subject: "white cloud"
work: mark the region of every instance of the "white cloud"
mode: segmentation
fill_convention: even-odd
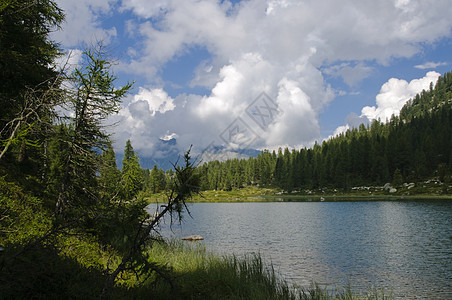
[[[78,49],[69,49],[61,56],[57,58],[54,62],[55,67],[60,70],[64,69],[64,70],[68,72],[72,72],[79,64],[82,58],[82,51]]]
[[[276,101],[282,112],[264,132],[248,120],[261,138],[256,147],[286,144],[290,146],[307,145],[320,137],[318,115],[334,97],[334,92],[325,81],[324,74],[342,77],[345,83],[354,87],[374,71],[368,64],[386,64],[396,57],[409,57],[420,51],[420,43],[433,43],[442,37],[450,35],[452,8],[448,0],[438,0],[432,5],[429,1],[389,0],[335,1],[299,0],[251,0],[233,4],[228,1],[200,0],[170,0],[164,1],[122,0],[120,10],[123,14],[131,12],[136,18],[124,21],[128,38],[135,38],[136,44],[130,46],[118,70],[146,77],[148,81],[140,86],[164,86],[158,73],[168,62],[185,54],[192,48],[199,47],[208,51],[212,55],[207,61],[203,61],[194,72],[191,87],[201,86],[211,89],[207,95],[182,95],[169,97],[165,90],[140,88],[137,94],[127,100],[119,118],[125,121],[115,132],[120,143],[131,136],[135,148],[151,154],[160,137],[176,134],[178,147],[186,149],[189,144],[206,146],[213,140],[236,118],[243,115],[248,105],[263,91]],[[68,25],[61,39],[68,46],[77,41],[86,41],[94,35],[102,35],[112,39],[117,33],[114,27],[103,29],[100,25],[101,15],[108,15],[118,1],[100,0],[96,2],[59,0],[68,13]],[[399,109],[416,88],[416,82],[406,84],[401,80],[393,79],[383,86],[375,107],[366,107],[358,118],[385,118]]]
[[[288,7],[289,5],[288,1],[284,0],[271,0],[273,1],[269,1],[266,11],[266,15],[269,15],[275,13],[274,11],[279,8],[279,7],[284,8]]]
[[[94,1],[88,0],[79,0],[75,1],[71,0],[56,0],[58,6],[63,9],[66,16],[65,20],[62,25],[63,30],[60,30],[52,33],[51,38],[60,43],[65,47],[77,47],[81,44],[91,44],[102,40],[106,45],[117,35],[117,31],[115,27],[105,28],[101,27],[101,20],[103,16],[111,13],[114,5],[119,0],[98,0]]]
[[[276,121],[269,126],[269,129],[266,133],[266,143],[269,147],[281,145],[287,145],[293,147],[301,145],[305,145],[312,141],[312,137],[320,137],[320,130],[317,119],[317,115],[310,103],[310,97],[302,90],[297,82],[284,78],[278,84],[279,88],[277,100],[278,106],[282,112],[276,117]]]
[[[439,66],[444,66],[449,64],[445,62],[426,62],[426,63],[419,65],[415,65],[414,67],[418,69],[433,69],[438,67]]]
[[[160,139],[165,141],[169,141],[173,139],[177,139],[177,137],[178,137],[176,133],[170,133],[172,134],[167,133],[167,134],[161,137],[160,138]]]
[[[371,121],[368,117],[368,116],[362,114],[361,116],[358,116],[356,113],[352,112],[346,117],[345,121],[348,126],[353,128],[357,128],[362,124],[366,125],[370,125]]]
[[[195,69],[193,78],[190,83],[190,87],[200,86],[202,87],[213,88],[220,78],[219,74],[219,70],[223,67],[217,63],[214,66],[212,62],[207,60],[203,60]]]
[[[135,103],[143,101],[147,102],[147,110],[151,114],[149,115],[154,116],[156,112],[164,113],[168,111],[173,110],[175,106],[173,102],[174,100],[170,97],[168,95],[163,89],[159,88],[149,90],[141,87],[140,86],[138,94],[133,97],[133,103]]]
[[[191,143],[199,146],[198,152],[211,143],[224,144],[220,136],[236,118],[241,117],[252,132],[256,133],[258,139],[254,141],[253,147],[276,147],[283,144],[292,147],[311,144],[312,140],[321,137],[317,118],[320,110],[334,96],[331,90],[323,85],[321,73],[306,62],[307,58],[299,59],[287,73],[280,69],[284,67],[265,60],[259,53],[245,53],[239,58],[222,67],[219,73],[219,80],[212,89],[209,96],[184,95],[171,99],[160,89],[149,90],[140,88],[138,94],[132,97],[131,101],[126,102],[123,115],[123,125],[124,136],[132,136],[139,141],[136,148],[150,154],[158,139],[171,133],[177,134],[177,143],[181,149],[187,149]],[[259,124],[246,116],[245,110],[263,91],[272,97],[281,112],[265,130],[260,129]],[[237,135],[232,142],[239,148],[245,144],[246,135]],[[161,110],[156,114],[157,107],[167,107],[163,103],[171,103],[172,109]],[[307,94],[308,92],[315,97],[315,101]],[[279,74],[286,74],[284,78],[279,78]],[[139,145],[147,146],[142,150]],[[121,134],[120,130],[116,130],[116,134]],[[318,81],[315,85],[311,79]]]
[[[346,125],[343,125],[336,128],[333,134],[334,135],[327,136],[329,137],[325,140],[327,140],[334,137],[338,136],[338,135],[346,133],[346,131],[350,129],[350,127],[347,123]]]

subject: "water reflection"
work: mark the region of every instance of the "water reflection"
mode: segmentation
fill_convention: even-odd
[[[452,295],[452,202],[419,202],[302,202],[230,203],[200,203],[191,205],[192,219],[187,217],[182,225],[173,227],[174,233],[167,232],[168,235],[179,236],[197,234],[204,236],[206,246],[211,250],[221,254],[237,254],[260,253],[274,265],[286,278],[304,286],[308,285],[313,281],[323,284],[340,286],[349,283],[356,289],[366,289],[370,286],[392,288],[396,297],[451,299]]]

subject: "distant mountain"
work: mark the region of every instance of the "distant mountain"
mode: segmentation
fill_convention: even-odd
[[[258,157],[256,156],[262,152],[255,149],[229,149],[225,147],[221,146],[213,146],[208,148],[202,153],[201,158],[201,162],[204,163],[211,161],[225,161],[231,159],[246,159],[250,157]]]
[[[164,170],[172,169],[174,164],[181,161],[183,153],[178,150],[177,140],[174,138],[166,140],[161,139],[157,145],[155,151],[156,155],[152,157],[147,157],[143,155],[138,150],[137,152],[140,162],[141,167],[145,169],[152,169],[154,165]],[[261,151],[254,149],[240,149],[232,150],[222,146],[210,146],[201,153],[191,153],[193,154],[192,158],[198,163],[202,164],[214,160],[224,161],[236,158],[241,159],[251,157],[256,157]],[[116,157],[118,166],[121,168],[123,155],[118,153]]]

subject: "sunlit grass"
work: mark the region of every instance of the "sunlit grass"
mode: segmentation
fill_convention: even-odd
[[[242,188],[238,189],[233,189],[229,191],[223,190],[212,190],[202,191],[199,195],[195,195],[189,202],[243,202],[267,201],[261,196],[267,196],[274,195],[279,191],[274,188],[267,188],[252,186]],[[167,198],[164,192],[159,192],[161,193],[151,194],[146,197],[148,203],[160,203],[165,202]]]

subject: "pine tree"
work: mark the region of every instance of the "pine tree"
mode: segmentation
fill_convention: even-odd
[[[130,140],[127,140],[124,152],[124,157],[122,162],[121,183],[121,190],[122,198],[127,201],[133,200],[137,196],[138,192],[142,190],[143,186],[144,179],[143,172],[140,166],[138,158],[131,144]]]
[[[166,187],[166,183],[165,172],[161,169],[158,168],[156,164],[154,166],[150,173],[150,188],[152,193],[157,193],[165,189]]]
[[[115,153],[111,144],[110,143],[100,158],[99,176],[98,180],[102,197],[105,197],[111,200],[115,199],[119,191],[118,184],[121,179],[121,173],[117,167],[116,162],[116,158]]]
[[[26,95],[31,89],[38,90],[42,93],[49,89],[59,74],[52,66],[54,60],[60,53],[58,44],[48,39],[48,34],[60,25],[64,18],[64,14],[52,0],[37,1],[33,0],[11,0],[2,2],[0,9],[0,106],[2,110],[0,118],[0,129],[4,129],[5,124],[18,116],[26,107],[37,109],[37,103],[27,103]],[[12,133],[2,130],[0,139],[4,141],[4,134]],[[47,103],[51,100],[47,99]]]
[[[17,179],[34,178],[36,184],[41,174],[36,174],[36,169],[42,169],[45,158],[43,151],[46,140],[49,136],[50,125],[55,105],[60,103],[60,78],[59,73],[53,66],[53,62],[60,54],[59,44],[49,40],[49,33],[59,27],[64,18],[64,14],[54,1],[48,0],[39,1],[31,0],[9,0],[1,2],[0,7],[0,155],[1,163],[9,162],[1,166],[16,167],[18,169],[10,171],[17,173]],[[15,165],[15,160],[25,164],[21,166]]]

